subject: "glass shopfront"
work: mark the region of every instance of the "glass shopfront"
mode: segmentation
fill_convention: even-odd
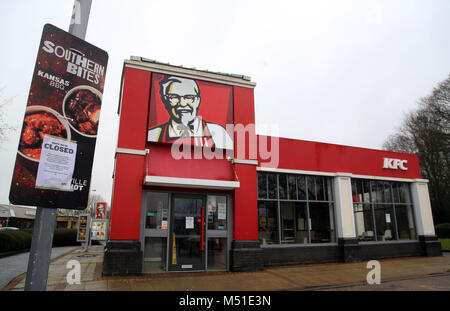
[[[148,191],[143,194],[143,218],[142,243],[144,257],[143,268],[144,273],[187,271],[228,270],[228,259],[229,239],[228,234],[231,220],[230,209],[231,200],[229,195],[197,194],[192,193],[156,192]]]
[[[258,172],[258,222],[259,238],[261,245],[278,244],[336,243],[336,233],[334,225],[334,202],[332,192],[332,178],[323,176],[300,175],[264,172]]]
[[[361,242],[368,241],[382,241],[405,240],[411,240],[416,239],[416,235],[411,196],[409,183],[361,179],[352,179],[352,187],[353,205],[357,237]]]

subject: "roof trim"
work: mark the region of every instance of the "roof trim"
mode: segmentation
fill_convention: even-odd
[[[207,71],[208,70],[200,70],[193,68],[187,68],[168,64],[164,64],[159,62],[139,57],[132,56],[130,60],[124,60],[124,67],[126,67],[138,69],[167,74],[171,74],[182,77],[198,79],[206,81],[238,86],[249,88],[255,88],[256,83],[250,81],[250,77],[242,75],[230,74]]]

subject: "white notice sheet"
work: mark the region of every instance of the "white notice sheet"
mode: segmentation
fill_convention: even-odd
[[[72,191],[71,186],[75,163],[77,146],[75,142],[68,141],[58,137],[47,135],[45,135],[42,143],[42,147],[36,180],[36,188],[51,189],[65,191]]]

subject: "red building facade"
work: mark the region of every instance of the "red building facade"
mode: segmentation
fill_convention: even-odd
[[[116,154],[109,240],[105,249],[104,275],[155,273],[178,271],[240,271],[261,270],[264,266],[313,262],[356,261],[386,257],[440,254],[440,245],[435,236],[426,180],[421,179],[418,158],[414,155],[259,135],[255,133],[254,101],[253,90],[256,85],[247,77],[183,68],[138,58],[133,58],[124,62],[119,108],[120,122]]]

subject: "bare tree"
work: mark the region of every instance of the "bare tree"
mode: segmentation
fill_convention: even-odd
[[[6,118],[6,113],[5,113],[7,105],[8,105],[12,102],[13,98],[9,98],[5,99],[3,95],[3,91],[4,87],[0,88],[0,142],[2,142],[7,139],[7,136],[9,132],[15,130],[15,127],[13,126],[8,125]]]
[[[413,153],[417,153],[418,155],[421,168],[422,177],[429,180],[430,197],[432,204],[432,208],[436,223],[446,222],[450,222],[450,116],[450,76],[445,80],[440,82],[430,95],[422,98],[418,102],[419,106],[416,110],[407,114],[401,126],[395,134],[389,136],[383,145],[384,149],[393,151]]]

